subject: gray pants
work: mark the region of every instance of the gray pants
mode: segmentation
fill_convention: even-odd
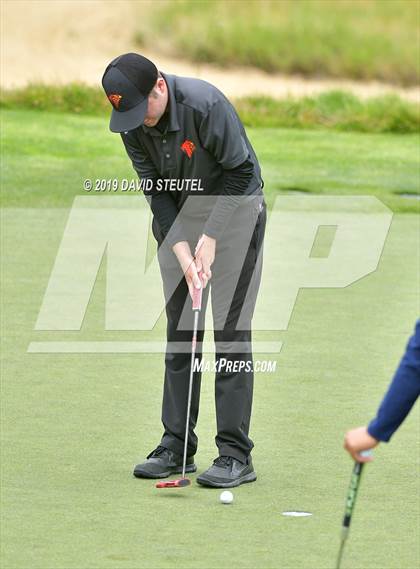
[[[215,440],[220,456],[225,455],[244,461],[254,447],[249,435],[254,381],[251,338],[251,323],[260,282],[263,257],[262,253],[266,221],[266,205],[261,199],[248,206],[238,208],[217,245],[215,261],[212,266],[212,279],[203,292],[202,310],[200,315],[196,358],[201,362],[205,315],[210,289],[211,293],[216,354],[216,367],[222,358],[226,365],[216,370],[215,383],[215,397],[217,420],[217,433]],[[187,285],[173,252],[160,250],[159,261],[166,303],[167,327],[167,347],[165,359],[165,373],[162,415],[164,430],[161,445],[182,455],[185,432],[186,411],[191,360],[190,352],[193,323],[193,314]],[[197,450],[197,437],[194,432],[198,417],[201,381],[201,372],[196,371],[194,375],[188,448],[188,456],[194,455]],[[202,231],[202,224],[190,223],[191,231],[190,247],[192,252]],[[162,243],[159,229],[155,227],[154,233],[160,247]],[[244,228],[248,227],[248,237]]]

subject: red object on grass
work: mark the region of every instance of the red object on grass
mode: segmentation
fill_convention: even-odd
[[[156,488],[170,488],[185,487],[190,485],[191,481],[187,478],[181,478],[181,479],[166,481],[161,481],[157,483],[156,484]]]

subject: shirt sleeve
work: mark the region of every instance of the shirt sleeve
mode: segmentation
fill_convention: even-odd
[[[132,132],[125,133],[121,133],[121,137],[128,155],[132,162],[133,166],[139,177],[143,181],[151,180],[150,189],[144,189],[144,194],[162,233],[171,247],[180,241],[186,240],[179,220],[177,221],[179,211],[174,200],[168,192],[157,190],[157,183],[160,177],[154,164],[147,152]]]
[[[203,233],[217,240],[221,235],[228,224],[233,212],[240,205],[242,197],[246,192],[253,175],[253,165],[249,159],[249,152],[241,132],[239,120],[233,108],[228,102],[221,99],[214,104],[200,125],[199,134],[202,146],[213,155],[215,159],[224,169],[225,177],[224,187],[220,191],[221,198],[217,199],[214,207],[205,225]]]
[[[410,411],[420,394],[420,320],[417,320],[415,333],[409,340],[406,350],[387,392],[380,406],[375,419],[369,424],[368,429],[369,434],[376,439],[381,441],[388,442],[394,433],[402,423]]]
[[[248,149],[242,135],[238,118],[231,104],[227,101],[220,99],[212,105],[206,116],[202,120],[199,129],[199,135],[202,146],[213,155],[217,162],[225,169],[232,169],[243,163],[248,158]]]
[[[251,160],[247,160],[235,168],[229,170],[225,170],[225,181],[223,194],[219,196],[213,209],[206,222],[203,233],[217,240],[222,234],[229,222],[234,211],[240,204],[253,176],[254,168]]]

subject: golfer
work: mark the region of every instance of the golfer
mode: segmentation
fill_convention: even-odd
[[[160,72],[152,62],[139,54],[129,53],[115,58],[106,68],[102,81],[105,92],[113,107],[110,124],[111,131],[119,133],[141,183],[153,214],[152,230],[158,246],[158,256],[166,305],[167,325],[167,342],[162,410],[163,435],[158,445],[134,471],[135,476],[141,478],[164,478],[181,471],[190,369],[193,316],[190,297],[194,287],[203,289],[202,310],[200,314],[196,362],[201,363],[205,312],[210,288],[216,353],[214,365],[217,432],[215,440],[219,455],[210,466],[196,481],[207,486],[228,487],[254,481],[256,477],[251,458],[253,443],[249,436],[253,391],[253,368],[251,338],[251,324],[262,270],[262,250],[266,220],[266,206],[262,192],[263,184],[258,160],[235,110],[225,96],[214,86],[204,81]],[[201,375],[200,369],[194,374],[186,472],[196,472],[194,460],[198,441],[194,430],[198,417]]]
[[[406,351],[402,359],[386,394],[379,408],[376,418],[372,420],[368,426],[358,427],[347,432],[345,436],[344,447],[354,459],[360,462],[372,461],[372,457],[362,457],[359,452],[373,448],[381,442],[388,442],[407,416],[420,394],[420,318],[416,323],[415,330],[407,345]]]

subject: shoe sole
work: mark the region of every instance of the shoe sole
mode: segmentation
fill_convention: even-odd
[[[134,477],[139,478],[155,479],[159,479],[168,477],[173,474],[182,473],[182,466],[179,466],[164,472],[156,473],[151,473],[144,470],[138,469],[133,472]],[[197,468],[195,464],[186,466],[186,473],[192,473],[196,472]]]
[[[236,487],[242,484],[246,483],[250,483],[256,481],[257,477],[255,471],[250,473],[230,482],[217,482],[209,479],[203,478],[198,477],[196,481],[198,484],[209,487],[225,488],[229,488]]]

